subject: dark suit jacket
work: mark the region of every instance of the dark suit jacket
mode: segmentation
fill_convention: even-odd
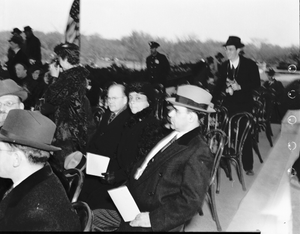
[[[27,178],[14,188],[0,203],[0,231],[79,231],[81,230],[78,216],[74,211],[63,187],[56,176],[53,173],[50,166],[46,164],[46,166],[33,174]]]
[[[199,211],[202,206],[209,183],[211,170],[213,165],[213,157],[206,142],[200,134],[200,128],[197,128],[184,135],[163,151],[157,154],[154,159],[147,167],[139,179],[135,180],[133,176],[137,169],[143,162],[143,160],[136,164],[127,185],[141,212],[150,212],[150,218],[151,226],[153,231],[168,231],[177,227],[189,220]],[[129,226],[128,223],[122,223],[118,231],[130,231],[147,230],[147,228],[134,228]]]
[[[227,107],[229,113],[232,113],[240,111],[247,111],[251,113],[253,105],[253,90],[260,88],[260,77],[257,65],[253,60],[240,56],[240,60],[239,65],[236,72],[236,79],[237,83],[241,86],[241,90],[237,91],[234,91],[233,95],[226,94],[226,96],[224,100],[223,105]],[[220,77],[218,80],[213,96],[213,102],[215,103],[216,99],[220,98],[220,93],[226,89],[226,81],[228,70],[230,67],[229,59],[222,64],[220,72]]]
[[[103,116],[99,126],[88,145],[87,152],[98,154],[112,158],[116,158],[117,147],[118,147],[124,127],[125,122],[128,120],[131,114],[129,108],[127,108],[116,116],[113,121],[109,124],[107,124],[111,113],[110,109],[106,111]]]

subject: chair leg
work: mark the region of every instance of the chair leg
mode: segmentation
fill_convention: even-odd
[[[217,171],[217,174],[216,179],[217,179],[216,183],[217,183],[216,193],[219,194],[220,190],[221,175],[221,168],[219,167]]]
[[[273,136],[271,127],[270,123],[267,123],[266,130],[266,135],[271,147],[273,147],[272,136],[272,134]]]
[[[231,162],[234,163],[235,169],[236,167],[236,172],[239,180],[242,186],[243,191],[246,191],[246,188],[244,178],[242,164],[241,158],[238,159],[232,158]]]
[[[258,157],[260,161],[260,163],[263,163],[263,159],[262,159],[258,145],[256,141],[255,140],[254,138],[252,143],[253,147],[253,148]]]
[[[216,192],[215,185],[215,181],[210,187],[208,193],[209,198],[210,206],[211,211],[213,220],[216,222],[217,229],[218,231],[222,231],[222,230],[218,216],[217,209],[216,209],[215,192]]]

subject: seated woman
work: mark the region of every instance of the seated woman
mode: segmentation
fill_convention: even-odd
[[[154,114],[155,104],[155,93],[151,84],[146,82],[135,82],[129,85],[128,90],[129,107],[133,115],[130,118],[125,124],[123,133],[117,152],[117,157],[110,160],[107,173],[104,174],[105,177],[98,184],[93,186],[92,192],[87,187],[91,187],[91,184],[84,184],[81,195],[78,198],[88,203],[93,211],[100,208],[114,208],[114,205],[107,192],[107,190],[119,186],[126,181],[135,162],[139,159],[145,157],[148,153],[156,144],[160,140],[171,131],[163,127],[163,120],[156,119]],[[89,190],[90,194],[87,194],[86,190]]]

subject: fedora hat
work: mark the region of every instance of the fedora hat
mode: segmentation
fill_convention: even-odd
[[[10,33],[13,34],[19,34],[19,35],[23,32],[18,28],[14,28],[12,32]]]
[[[79,151],[76,151],[68,155],[65,159],[64,164],[64,168],[67,169],[76,168],[82,171],[83,170],[85,169],[86,165],[86,156]]]
[[[153,41],[149,42],[150,49],[151,48],[157,48],[161,45],[154,41]]]
[[[28,92],[22,87],[18,85],[17,84],[16,82],[11,79],[0,80],[0,97],[6,95],[14,95],[19,97],[22,101],[26,100],[28,96]]]
[[[9,111],[9,112],[0,131],[0,141],[18,144],[32,147],[38,149],[49,151],[57,151],[62,149],[51,145],[56,127],[56,125],[48,118],[37,111],[31,111],[18,109],[14,109]]]
[[[233,45],[237,48],[241,48],[245,46],[243,45],[245,44],[241,43],[241,39],[239,37],[235,36],[229,36],[228,40],[227,40],[226,44],[222,45],[225,47],[229,45]]]
[[[214,105],[211,102],[212,96],[210,93],[203,89],[197,86],[191,85],[181,85],[183,86],[178,86],[177,91],[175,97],[165,99],[167,101],[174,105],[184,106],[185,107],[191,109],[209,113],[215,112],[215,110],[210,106]]]
[[[28,31],[31,32],[32,30],[33,29],[29,26],[25,26],[24,28],[24,32]]]

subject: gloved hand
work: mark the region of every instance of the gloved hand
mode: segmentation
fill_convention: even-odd
[[[102,175],[105,177],[101,177],[101,182],[107,184],[114,184],[115,182],[115,174],[112,170],[112,172],[108,171],[106,173],[102,173]]]

